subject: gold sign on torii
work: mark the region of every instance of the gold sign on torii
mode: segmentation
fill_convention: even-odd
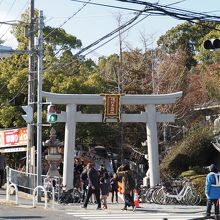
[[[102,94],[100,95],[104,96],[104,107],[103,122],[106,122],[107,119],[117,119],[118,122],[120,122],[121,118],[120,98],[123,94]]]

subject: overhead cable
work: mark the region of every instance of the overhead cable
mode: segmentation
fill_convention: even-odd
[[[14,0],[11,5],[6,15],[3,20],[5,20],[8,16],[12,9],[16,1],[17,0]],[[0,24],[0,28],[1,26],[3,24]]]
[[[19,13],[19,14],[16,19],[16,21],[22,11],[25,9],[28,3],[28,0],[22,8],[20,12]],[[2,39],[7,33],[11,27],[9,26],[5,32],[5,33],[1,35],[0,39]]]
[[[129,3],[141,5],[145,5],[149,9],[159,11],[163,13],[165,14],[163,15],[168,15],[172,17],[174,17],[181,20],[185,20],[189,21],[194,20],[199,20],[215,22],[220,22],[220,16],[211,15],[204,13],[181,9],[169,6],[157,4],[158,3],[151,3],[139,0],[116,0],[114,1],[119,1],[125,3]]]
[[[111,38],[107,41],[97,47],[85,54],[83,55],[85,56],[93,52],[103,46],[111,41],[117,37],[119,37],[117,35]],[[151,15],[152,14],[148,14],[148,15],[144,17],[138,21],[136,22],[132,25],[121,31],[123,32],[121,32],[122,34],[127,31],[131,28],[139,23]]]
[[[60,28],[64,25],[76,15],[88,4],[91,0],[88,0],[82,7],[75,12],[69,17],[58,27],[52,30],[49,34],[44,37],[44,39],[48,38],[55,30]]]
[[[136,20],[137,20],[140,15],[147,10],[146,9],[145,7],[141,12],[137,13],[137,15],[133,17],[133,18],[126,22],[122,25],[109,33],[104,36],[91,44],[86,47],[82,49],[78,52],[74,55],[76,56],[79,56],[81,54],[85,51],[96,45],[104,40],[109,37],[116,33],[125,28],[131,24]]]

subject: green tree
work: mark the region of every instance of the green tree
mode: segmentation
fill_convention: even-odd
[[[205,64],[211,64],[216,63],[220,64],[220,54],[219,50],[206,50],[204,47],[204,42],[209,39],[214,39],[219,38],[220,25],[218,24],[214,26],[216,27],[212,29],[207,33],[200,38],[199,42],[198,53],[195,57],[198,62]]]
[[[43,31],[43,34],[45,38],[44,45],[44,60],[43,67],[44,65],[43,78],[43,90],[45,91],[61,93],[101,93],[103,86],[102,80],[97,73],[95,63],[89,59],[79,59],[72,54],[72,50],[79,49],[82,45],[81,41],[74,36],[67,33],[61,28],[58,29],[46,26]],[[27,125],[21,116],[22,114],[21,106],[27,104],[27,91],[28,69],[28,54],[17,54],[9,58],[0,60],[0,89],[5,92],[1,93],[0,98],[2,109],[0,113],[1,118],[0,123],[0,127],[22,127]],[[28,50],[28,38],[24,36],[25,24],[29,22],[28,12],[27,11],[22,15],[22,19],[18,26],[14,27],[12,32],[18,41],[18,50]],[[57,133],[62,135],[58,138],[63,138],[63,130],[64,126],[57,126]],[[44,104],[43,110],[44,122],[46,117],[46,107]],[[47,129],[44,129],[47,138],[49,137],[49,133]],[[37,20],[36,18],[35,35],[37,36]],[[39,11],[35,11],[35,16],[37,17]],[[59,110],[63,110],[63,106],[59,106]]]
[[[169,30],[163,35],[160,37],[157,43],[160,48],[170,54],[170,53],[174,53],[178,50],[182,50],[186,51],[188,59],[187,63],[187,67],[189,68],[196,65],[197,63],[195,57],[195,56],[199,50],[200,45],[201,43],[201,39],[206,35],[213,29],[217,27],[217,23],[205,22],[201,21],[197,23],[195,23],[185,22],[185,23],[178,25],[175,27]]]

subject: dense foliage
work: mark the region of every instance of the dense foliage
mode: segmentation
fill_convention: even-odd
[[[213,139],[213,134],[209,127],[199,125],[191,129],[186,136],[183,141],[175,144],[167,155],[166,155],[161,164],[161,172],[163,176],[169,176],[176,177],[180,175],[183,171],[190,170],[191,167],[202,167],[210,165],[213,161],[213,159],[216,155],[216,149],[212,146],[211,142]],[[198,170],[195,174],[199,174]]]

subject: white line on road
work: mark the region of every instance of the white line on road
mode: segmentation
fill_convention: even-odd
[[[80,217],[81,219],[94,220],[101,220],[99,219],[106,220],[111,220],[109,219],[117,220],[126,219],[131,220],[142,219],[160,220],[164,218],[179,220],[183,220],[201,217],[203,216],[197,214],[197,215],[188,214],[180,215],[175,215],[166,213],[160,214],[162,213],[127,213],[123,212],[117,213],[108,213],[104,212],[98,213],[85,213],[77,212],[79,213],[73,212],[68,212],[65,214],[71,215],[75,217]]]

